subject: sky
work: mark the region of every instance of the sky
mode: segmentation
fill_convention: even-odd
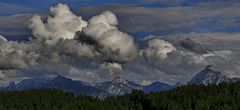
[[[134,81],[140,84],[148,84],[155,81],[159,81],[171,84],[179,82],[185,83],[198,72],[208,65],[213,65],[213,68],[221,72],[228,77],[240,77],[240,48],[240,11],[240,2],[237,0],[43,0],[39,1],[35,0],[0,0],[0,83],[3,84],[13,81],[17,81],[28,78],[48,78],[57,75],[61,75],[78,80],[89,82],[102,82],[111,79],[116,76],[121,76],[128,80]]]

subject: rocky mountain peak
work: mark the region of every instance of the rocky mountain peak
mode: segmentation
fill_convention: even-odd
[[[212,69],[212,65],[209,65],[207,66],[201,71],[194,76],[188,83],[189,84],[207,84],[205,85],[210,84],[217,84],[223,82],[230,82],[230,78],[227,77],[220,72]]]

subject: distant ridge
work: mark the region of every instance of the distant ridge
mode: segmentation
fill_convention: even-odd
[[[76,94],[82,94],[99,97],[113,96],[117,96],[127,94],[132,92],[132,90],[142,90],[146,92],[154,92],[159,91],[168,90],[172,88],[172,86],[160,82],[156,82],[146,86],[143,86],[135,83],[131,81],[126,80],[121,77],[116,77],[112,80],[101,83],[97,83],[91,84],[85,82],[79,81],[75,81],[69,78],[62,76],[59,75],[53,79],[27,79],[23,80],[18,83],[13,82],[11,83],[6,87],[2,88],[1,91],[15,91],[31,89],[53,88],[59,89],[64,91],[66,92],[70,92]]]
[[[154,82],[151,84],[143,87],[143,91],[146,93],[153,92],[159,92],[160,91],[169,90],[173,88],[174,87],[165,83],[162,83],[157,81],[155,82]]]
[[[18,83],[13,82],[9,83],[9,85],[0,89],[2,91],[18,91],[30,89],[36,89],[53,88],[62,90],[66,92],[70,92],[76,94],[76,95],[81,94],[83,94],[101,98],[109,96],[118,96],[131,93],[133,89],[134,90],[141,90],[145,92],[146,93],[164,91],[174,89],[174,88],[190,84],[202,84],[206,85],[211,84],[218,84],[223,82],[232,83],[239,81],[240,81],[240,78],[229,78],[218,71],[212,69],[212,65],[208,65],[201,71],[194,76],[192,78],[187,84],[177,83],[175,85],[171,85],[157,81],[152,83],[148,85],[143,86],[128,80],[124,79],[121,77],[116,77],[112,80],[101,83],[96,83],[90,84],[85,82],[72,80],[72,79],[64,77],[59,75],[52,79],[27,79],[23,80]]]

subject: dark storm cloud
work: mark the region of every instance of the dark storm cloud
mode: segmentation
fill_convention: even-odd
[[[201,54],[207,53],[207,49],[206,49],[201,45],[200,44],[195,42],[191,39],[189,38],[187,38],[185,39],[181,41],[180,40],[180,45],[186,49],[187,49],[194,52]]]

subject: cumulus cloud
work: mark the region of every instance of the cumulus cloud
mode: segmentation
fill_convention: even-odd
[[[109,11],[106,11],[97,16],[92,17],[89,21],[89,23],[88,27],[87,27],[83,30],[85,34],[92,37],[93,39],[98,40],[101,35],[105,32],[112,29],[118,29],[115,27],[118,23],[116,15]]]
[[[83,41],[88,41],[95,42],[92,44],[94,44],[98,52],[100,53],[98,57],[106,63],[102,64],[101,68],[105,70],[107,69],[110,74],[118,75],[121,71],[122,70],[122,66],[121,64],[134,60],[138,55],[138,48],[134,41],[133,37],[130,35],[119,30],[117,26],[118,22],[117,18],[115,14],[109,11],[105,11],[105,12],[91,18],[88,23],[89,23],[87,27],[83,28],[83,35],[81,35],[81,34],[77,37]]]
[[[83,20],[81,16],[77,16],[71,12],[68,6],[64,4],[59,4],[55,7],[51,7],[50,10],[50,14],[52,14],[48,16],[46,20],[46,24],[44,20],[42,20],[41,16],[37,15],[36,15],[30,20],[29,27],[30,28],[32,29],[33,33],[34,36],[39,39],[57,39],[61,38],[66,39],[73,39],[77,31],[82,31],[82,28],[87,26],[87,22]]]
[[[168,53],[169,53],[177,49],[170,43],[166,41],[159,39],[153,39],[149,41],[148,42],[148,47],[140,52],[141,55],[142,53],[142,56],[147,57],[148,60],[149,58],[153,60],[161,60],[166,58]]]
[[[70,76],[79,76],[78,74],[85,74],[80,76],[89,77],[96,76],[105,78],[104,74],[102,70],[107,70],[112,75],[116,75],[122,73],[122,64],[130,61],[136,58],[138,54],[138,49],[132,37],[126,33],[119,31],[117,27],[118,22],[116,15],[111,12],[107,11],[99,15],[92,17],[89,21],[89,25],[79,17],[73,14],[65,4],[59,4],[55,7],[51,7],[50,10],[51,15],[47,17],[46,21],[37,15],[32,18],[29,25],[33,32],[34,38],[30,38],[29,41],[19,42],[11,41],[7,41],[4,37],[0,37],[0,70],[15,70],[18,77],[26,77],[39,76],[38,72],[42,75],[48,74],[67,74]],[[4,73],[3,77],[9,77],[9,75]],[[95,42],[96,43],[89,43],[88,39]],[[86,73],[81,72],[85,69]],[[27,73],[30,73],[34,75],[28,75]],[[85,32],[81,32],[83,28]],[[100,73],[104,75],[96,75]],[[93,69],[97,72],[92,72]]]
[[[151,74],[145,71],[150,71],[156,75],[160,77],[168,77],[170,80],[165,82],[171,82],[171,80],[180,81],[186,81],[188,80],[207,65],[211,64],[214,65],[214,69],[221,71],[224,74],[228,76],[239,76],[239,68],[235,67],[240,65],[237,61],[240,59],[238,51],[235,51],[237,47],[230,45],[238,42],[239,37],[235,34],[212,34],[202,34],[176,35],[175,37],[171,36],[170,38],[159,38],[155,37],[152,39],[147,39],[143,42],[147,42],[149,44],[139,51],[141,57],[137,63],[135,64],[128,65],[128,70],[131,70],[132,73],[135,73],[131,68],[141,67],[143,70],[144,66],[146,70],[137,71],[139,73],[144,74],[152,80],[158,80],[153,77],[151,79]],[[222,41],[222,40],[226,41],[220,45],[226,46],[224,48],[214,46],[220,43],[214,41]],[[182,41],[188,45],[186,47],[182,48]],[[159,41],[158,45],[150,45],[155,43],[152,41]],[[199,51],[202,49],[197,46],[203,47],[207,47],[207,49],[202,48],[205,52]],[[161,46],[160,40],[164,45],[167,41],[167,46]],[[185,39],[189,38],[189,40]],[[209,41],[213,43],[209,43]],[[173,47],[175,48],[168,48]],[[163,80],[165,79],[160,79]]]
[[[8,41],[7,40],[7,39],[1,35],[0,36],[0,44],[2,44]]]
[[[18,69],[22,68],[27,67],[26,63],[22,60],[25,60],[22,58],[26,57],[27,59],[27,55],[23,52],[21,48],[23,47],[21,46],[19,46],[18,43],[12,42],[5,42],[0,45],[1,49],[0,50],[1,51],[0,54],[1,58],[0,59],[0,68],[3,69]]]
[[[1,41],[5,41],[6,43],[7,40],[4,36],[0,35],[0,39]]]
[[[27,67],[43,64],[55,64],[63,62],[66,62],[66,60],[77,58],[85,57],[86,58],[94,58],[95,54],[95,51],[93,47],[86,44],[78,43],[77,41],[71,40],[64,40],[52,41],[52,42],[48,40],[46,41],[33,40],[29,42],[21,42],[21,43],[9,41],[10,42],[6,42],[1,45],[0,46],[0,57],[1,55],[0,62],[0,68],[3,69],[18,69],[29,68]]]
[[[83,30],[84,34],[85,34],[90,37],[97,42],[97,46],[98,48],[102,54],[102,56],[101,56],[105,61],[116,62],[121,62],[119,63],[130,61],[137,57],[137,53],[138,49],[136,45],[135,44],[134,40],[131,36],[126,33],[119,31],[117,27],[116,27],[118,23],[116,15],[109,11],[105,11],[99,15],[92,17],[89,21],[89,25],[85,28]]]
[[[105,63],[101,65],[101,67],[102,69],[107,71],[112,75],[121,75],[121,74],[123,70],[122,65],[118,63]]]
[[[92,72],[97,69],[101,63],[97,61],[96,62],[95,55],[99,54],[95,51],[94,47],[89,45],[80,43],[74,40],[55,40],[51,42],[50,40],[43,41],[39,40],[33,40],[26,42],[17,42],[9,41],[4,43],[0,45],[0,69],[5,71],[2,76],[6,79],[8,79],[4,81],[11,81],[15,78],[19,79],[27,77],[27,78],[32,77],[38,77],[57,74],[69,76],[83,76],[79,79],[85,79],[92,78],[91,76],[87,75],[90,71],[96,75],[100,73],[100,72]],[[15,70],[15,72],[8,73],[12,70]]]

